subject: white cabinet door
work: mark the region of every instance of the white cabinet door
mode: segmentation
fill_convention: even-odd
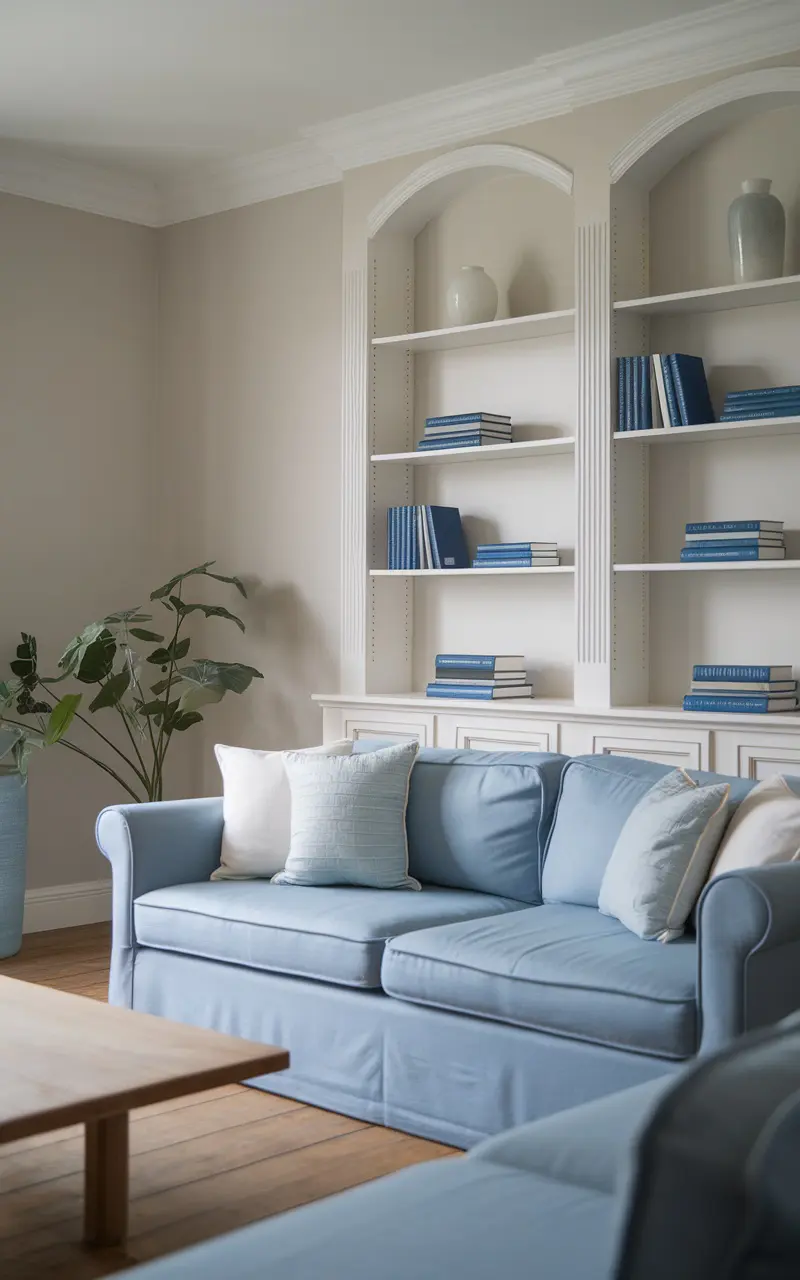
[[[434,746],[436,741],[435,728],[435,717],[431,715],[410,715],[405,712],[395,713],[387,709],[372,713],[365,711],[346,712],[343,721],[343,736],[354,740],[375,739],[397,742],[417,740],[422,746]]]
[[[510,751],[557,752],[559,748],[559,726],[557,722],[547,721],[531,721],[526,718],[524,723],[507,718],[473,718],[468,714],[437,716],[437,742],[439,746],[486,751]]]
[[[601,727],[592,731],[592,754],[612,754],[645,759],[677,768],[704,770],[711,768],[710,731],[706,730],[663,727],[649,727],[637,724],[615,726],[611,729]]]
[[[800,776],[800,734],[785,734],[760,731],[749,731],[745,728],[728,732],[719,731],[716,735],[716,767],[720,772],[731,774],[758,781],[777,774]]]

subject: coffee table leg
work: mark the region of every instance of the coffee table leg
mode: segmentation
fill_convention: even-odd
[[[85,1174],[84,1243],[94,1246],[114,1246],[124,1244],[127,1232],[128,1198],[128,1112],[85,1123]]]

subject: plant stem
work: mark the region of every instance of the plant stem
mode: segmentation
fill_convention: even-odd
[[[77,746],[62,737],[58,744],[84,757],[108,774],[113,777],[135,802],[141,803],[141,799],[123,778],[112,768]],[[0,716],[0,724],[20,728],[30,732],[30,726],[22,722]]]
[[[164,698],[165,712],[160,726],[157,744],[156,756],[158,775],[158,800],[163,797],[163,768],[164,760],[170,739],[168,734],[165,741],[165,731],[172,685],[175,668],[175,660],[173,656],[170,661]],[[169,648],[174,653],[184,616],[178,611],[175,629]],[[182,583],[178,590],[178,599],[181,600]]]
[[[89,720],[77,711],[74,718],[79,720],[109,746],[126,764],[135,774],[141,783],[146,787],[147,783],[146,775],[140,774],[135,765],[120,748],[116,745]],[[58,701],[40,681],[39,687],[56,705]],[[95,758],[89,755],[90,760]]]
[[[84,757],[115,779],[118,783],[136,803],[142,803],[141,798],[115,770],[87,752],[62,737],[57,744]]]
[[[152,774],[148,775],[147,786],[148,797],[152,800],[162,797],[155,795],[156,787],[156,762],[157,756],[155,735],[154,735],[151,716],[145,717],[153,756],[153,763]],[[140,681],[132,663],[131,670],[135,688],[142,703],[146,701]]]

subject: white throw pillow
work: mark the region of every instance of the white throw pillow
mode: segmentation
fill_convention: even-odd
[[[221,865],[211,875],[211,880],[270,878],[284,868],[291,844],[291,791],[281,752],[248,749],[217,744],[214,749],[223,779],[223,827]],[[353,742],[348,739],[322,746],[305,749],[309,755],[346,756],[352,754]]]
[[[794,791],[783,776],[777,775],[761,782],[749,792],[739,805],[729,825],[710,873],[709,879],[730,871],[800,860],[800,794]]]

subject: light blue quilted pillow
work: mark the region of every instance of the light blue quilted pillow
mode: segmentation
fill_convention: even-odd
[[[598,905],[601,913],[614,917],[642,939],[667,942],[680,937],[707,877],[728,820],[730,787],[724,783],[700,786],[680,769],[666,775],[646,793],[631,812],[618,837],[601,884]]]
[[[420,889],[420,883],[408,875],[408,851],[405,821],[410,777],[418,751],[416,741],[353,756],[326,756],[290,751],[282,755],[291,790],[291,846],[284,870],[273,877],[272,883],[311,886],[347,885],[391,889]]]

